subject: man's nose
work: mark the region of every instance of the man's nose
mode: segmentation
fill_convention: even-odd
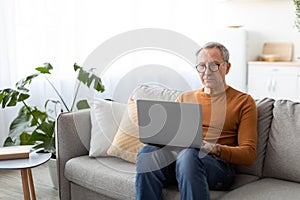
[[[211,72],[211,71],[207,65],[204,72],[204,74],[210,74]]]

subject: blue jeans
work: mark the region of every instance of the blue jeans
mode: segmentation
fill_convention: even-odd
[[[221,159],[213,157],[199,150],[191,148],[182,150],[178,152],[176,157],[167,147],[161,148],[154,146],[144,146],[138,154],[136,166],[137,167],[136,184],[136,200],[158,200],[162,198],[162,189],[172,184],[177,184],[180,194],[181,200],[209,200],[210,198],[209,190],[228,190],[232,184],[235,176],[234,169],[228,163]]]

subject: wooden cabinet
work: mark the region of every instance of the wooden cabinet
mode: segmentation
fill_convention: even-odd
[[[276,99],[289,99],[295,101],[300,101],[300,63],[294,62],[248,62],[248,70],[247,89],[248,93],[252,95],[256,99],[261,99],[265,97],[268,97]]]

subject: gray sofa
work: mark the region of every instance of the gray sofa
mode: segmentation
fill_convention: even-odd
[[[271,199],[300,199],[300,103],[293,102],[286,100],[275,100],[266,98],[261,100],[256,100],[258,112],[258,137],[257,158],[255,162],[252,166],[238,166],[236,180],[230,191],[211,191],[211,199],[237,200],[258,199],[264,200]],[[57,119],[58,159],[57,159],[59,179],[59,194],[61,200],[74,199],[135,199],[135,165],[115,157],[105,157],[93,158],[88,156],[90,139],[91,128],[90,109],[81,111],[61,114]],[[132,96],[135,98],[157,98],[159,96],[170,96],[172,101],[179,93],[161,89],[158,96],[153,92],[151,87],[144,87],[143,90],[147,89],[147,95],[137,92]],[[176,187],[164,189],[163,194],[163,199],[179,199],[179,193]]]

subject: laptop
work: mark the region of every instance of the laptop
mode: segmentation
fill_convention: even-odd
[[[189,147],[201,149],[202,141],[202,104],[172,102],[168,101],[146,100],[137,100],[138,125],[139,129],[139,138],[142,143],[160,146],[167,146],[189,148]]]

